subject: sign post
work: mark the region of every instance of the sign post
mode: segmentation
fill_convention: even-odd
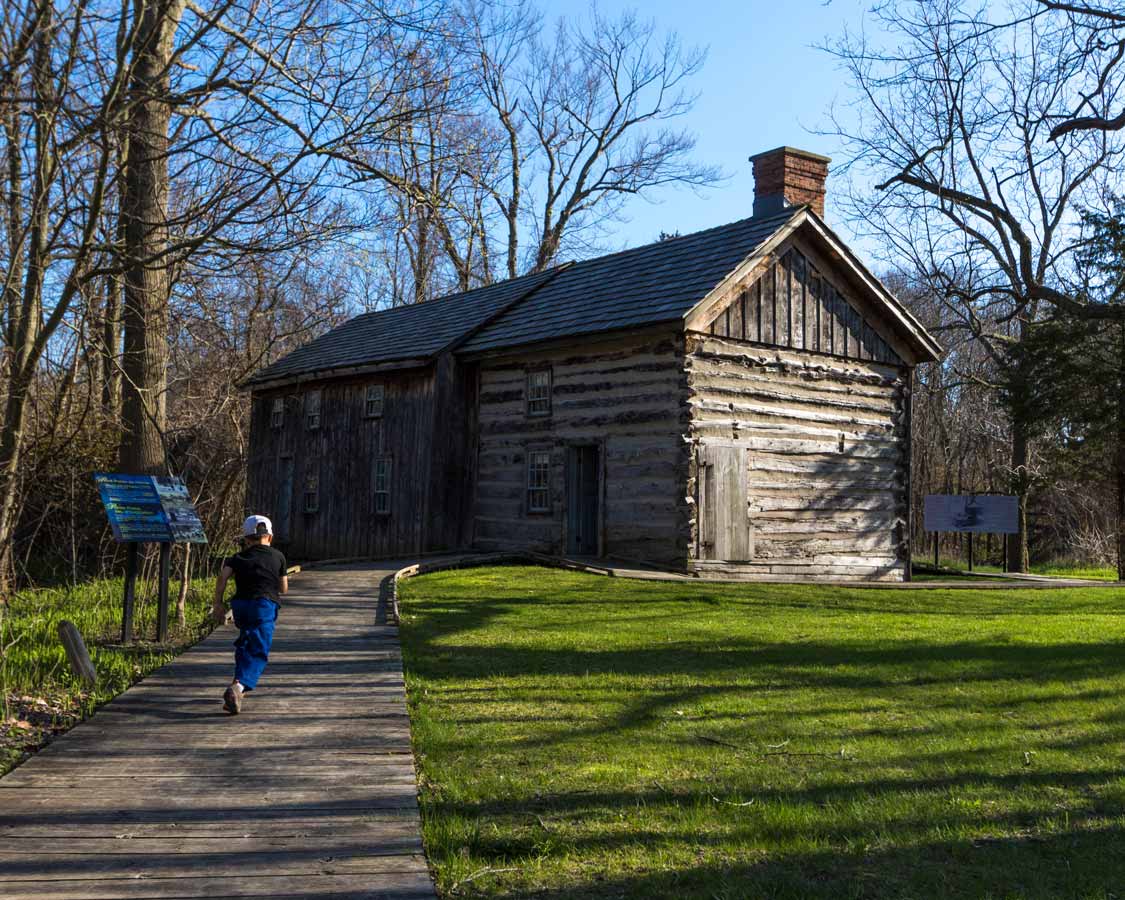
[[[167,542],[160,543],[158,593],[157,643],[163,643],[167,638],[169,615],[169,581],[171,544]]]
[[[122,637],[122,643],[131,643],[133,635],[133,626],[135,599],[135,587],[138,569],[139,544],[131,541],[127,546],[123,604]]]
[[[139,547],[141,543],[160,543],[158,588],[157,641],[162,642],[167,639],[169,606],[169,580],[171,545],[175,542],[207,543],[206,537],[186,486],[179,477],[118,474],[95,474],[95,480],[115,538],[119,542],[127,544],[126,567],[123,601],[122,642],[128,643],[132,641],[135,606],[135,588],[138,569]]]
[[[938,545],[940,532],[959,532],[968,534],[968,570],[972,573],[974,566],[973,534],[1003,534],[1007,543],[1007,534],[1018,533],[1018,498],[1014,496],[993,494],[971,495],[926,495],[924,502],[924,529],[934,532],[935,555],[935,568],[939,566]]]

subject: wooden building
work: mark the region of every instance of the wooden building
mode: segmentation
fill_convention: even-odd
[[[248,508],[273,516],[278,541],[294,559],[404,556],[455,549],[520,550],[649,562],[682,571],[760,578],[902,579],[909,556],[910,401],[912,368],[937,357],[939,346],[821,219],[828,159],[785,147],[754,157],[756,188],[753,218],[531,275],[428,303],[362,315],[291,353],[253,377]]]

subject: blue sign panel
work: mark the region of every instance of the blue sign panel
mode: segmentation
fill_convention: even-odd
[[[1018,533],[1018,497],[1006,495],[926,495],[924,505],[924,527],[926,531],[989,533]]]
[[[115,538],[118,542],[185,542],[206,543],[206,538],[185,486],[179,478],[121,474],[95,474],[95,480]]]

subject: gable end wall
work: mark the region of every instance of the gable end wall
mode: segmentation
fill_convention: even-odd
[[[696,451],[690,464],[687,488],[691,517],[688,570],[763,579],[844,579],[903,580],[907,553],[907,487],[909,471],[909,368],[859,360],[845,361],[817,354],[756,346],[711,335],[688,333],[685,364],[691,413],[688,438]],[[699,478],[699,448],[712,443],[738,447],[746,470],[747,504],[752,550],[748,561],[718,561],[705,559],[695,497]]]

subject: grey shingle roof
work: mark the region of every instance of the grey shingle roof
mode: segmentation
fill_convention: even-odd
[[[295,350],[254,374],[248,381],[250,385],[276,379],[361,365],[430,357],[464,336],[530,291],[550,280],[560,270],[556,268],[417,305],[398,307],[359,315]]]
[[[679,319],[801,209],[793,207],[775,215],[742,220],[734,223],[573,264],[503,316],[497,318],[458,347],[458,352],[473,352]]]
[[[460,341],[457,352],[475,352],[679,319],[801,209],[796,207],[771,216],[746,219],[734,223],[522,277],[426,303],[360,315],[294,351],[253,375],[248,384],[362,365],[430,357]]]

